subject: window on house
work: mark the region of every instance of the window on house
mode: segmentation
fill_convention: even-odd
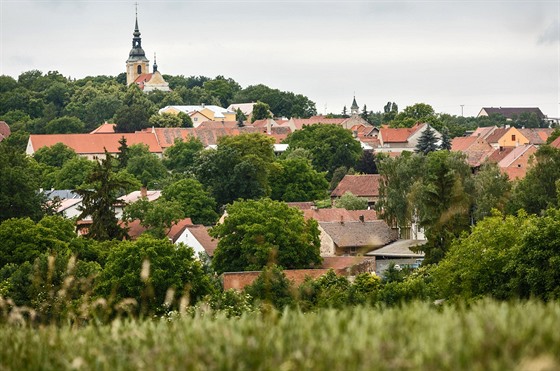
[[[198,119],[196,116],[194,119],[195,123]]]
[[[511,140],[514,141],[516,140],[516,135],[511,135]]]

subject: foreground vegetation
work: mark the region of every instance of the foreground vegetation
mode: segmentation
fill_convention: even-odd
[[[287,310],[281,314],[275,311],[247,314],[235,319],[202,310],[191,316],[187,315],[140,321],[117,320],[108,325],[77,327],[64,326],[60,327],[20,328],[5,324],[0,327],[0,368],[7,370],[40,369],[47,370],[80,369],[115,369],[124,370],[155,369],[190,369],[194,370],[227,369],[299,370],[304,369],[356,370],[415,369],[444,370],[515,370],[558,369],[560,365],[560,331],[560,305],[555,302],[545,304],[541,302],[505,303],[481,301],[468,308],[462,306],[438,308],[426,303],[411,303],[402,308],[385,309],[360,307],[339,311],[332,309],[304,314],[296,310]]]

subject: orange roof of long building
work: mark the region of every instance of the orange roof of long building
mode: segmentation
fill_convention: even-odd
[[[127,145],[144,144],[148,146],[150,152],[155,153],[161,153],[162,149],[154,133],[142,132],[140,133],[129,133],[85,134],[31,134],[29,140],[34,151],[37,151],[39,148],[52,146],[58,143],[62,143],[71,148],[77,153],[82,154],[92,154],[103,153],[105,149],[110,153],[118,153],[120,145],[119,142],[123,136],[127,141]]]

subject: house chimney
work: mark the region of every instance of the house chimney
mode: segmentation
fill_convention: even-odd
[[[344,224],[343,215],[341,215],[340,218],[340,224]]]
[[[147,197],[147,188],[148,187],[142,186],[140,190],[140,195],[142,198]]]
[[[365,220],[364,215],[360,215],[359,218],[360,222],[364,223]]]

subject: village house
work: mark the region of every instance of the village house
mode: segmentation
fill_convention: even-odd
[[[193,125],[196,129],[203,121],[236,121],[235,116],[236,116],[235,112],[215,105],[208,105],[203,104],[199,105],[173,105],[164,107],[159,110],[159,114],[166,113],[174,114],[176,115],[182,112],[190,116],[193,122]]]
[[[201,225],[195,225],[190,218],[186,218],[171,226],[167,234],[170,241],[177,245],[184,244],[194,249],[195,257],[199,258],[203,255],[208,257],[212,257],[217,246],[218,241],[212,238],[208,233],[208,227]],[[137,239],[140,235],[146,231],[146,228],[141,225],[139,220],[135,220],[122,225],[127,228],[129,237],[133,240]]]
[[[319,222],[319,226],[321,243],[321,256],[361,255],[386,245],[397,239],[397,233],[382,220],[366,221],[361,221]]]
[[[481,166],[495,150],[485,139],[477,136],[469,136],[467,137],[456,137],[452,139],[451,146],[451,151],[458,152],[462,152],[466,154],[468,163],[471,168],[477,168]]]

